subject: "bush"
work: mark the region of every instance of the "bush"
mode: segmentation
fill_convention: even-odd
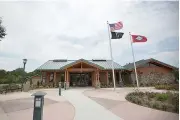
[[[145,92],[145,93],[148,98],[149,99],[153,98],[158,94],[151,92]]]
[[[140,92],[131,92],[133,93],[129,93],[125,98],[127,98],[125,99],[133,103],[138,104],[143,106],[152,108],[161,110],[166,111],[172,112],[179,113],[179,94],[177,93],[168,92],[166,93],[161,93],[145,92],[146,93]]]
[[[159,101],[166,101],[168,98],[168,94],[167,93],[164,93],[160,94],[156,94],[156,99]]]
[[[152,103],[152,108],[159,109],[160,107],[160,106],[159,102],[156,101]]]

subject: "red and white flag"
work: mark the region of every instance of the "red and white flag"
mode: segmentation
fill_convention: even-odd
[[[132,36],[132,40],[133,44],[135,42],[147,42],[147,38],[145,36],[137,35],[130,35]]]
[[[109,24],[111,31],[119,30],[123,28],[123,24],[120,20],[119,22],[111,24]]]

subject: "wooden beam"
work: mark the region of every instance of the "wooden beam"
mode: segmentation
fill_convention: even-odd
[[[95,70],[96,69],[90,68],[71,68],[67,70],[70,72],[91,72]]]

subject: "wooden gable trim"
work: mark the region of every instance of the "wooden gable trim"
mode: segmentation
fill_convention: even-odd
[[[81,59],[79,60],[78,60],[63,67],[63,69],[67,69],[75,65],[80,63],[84,63],[95,68],[102,70],[102,69],[104,69],[99,66],[93,63],[89,64],[89,61],[88,61]]]

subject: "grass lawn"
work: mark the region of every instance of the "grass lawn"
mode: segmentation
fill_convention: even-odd
[[[164,93],[145,92],[146,93],[142,92],[131,92],[133,93],[129,93],[126,97],[127,100],[133,103],[147,107],[153,108],[156,109],[170,112],[179,113],[179,93],[174,93],[170,92]]]

